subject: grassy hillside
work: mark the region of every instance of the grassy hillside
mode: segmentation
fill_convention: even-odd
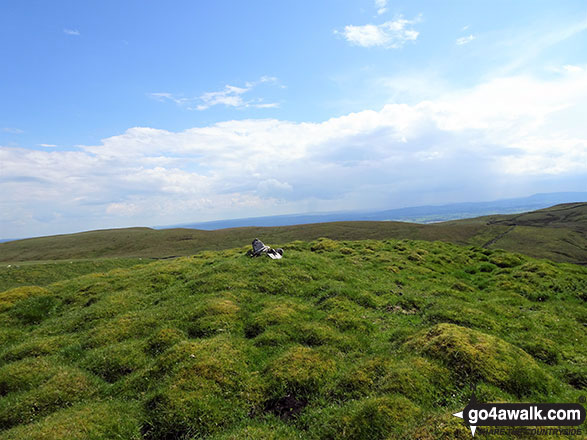
[[[391,237],[402,238],[436,239],[440,237],[465,243],[467,239],[475,235],[482,225],[425,225],[395,222],[336,222],[293,226],[273,227],[251,227],[206,231],[187,229],[154,230],[147,228],[135,228],[93,231],[75,234],[28,239],[0,244],[0,257],[2,261],[52,260],[76,258],[137,257],[152,257],[156,258],[189,255],[202,250],[220,250],[249,245],[253,238],[258,237],[269,243],[283,243],[296,240],[312,240],[322,237],[337,239],[382,239]]]
[[[223,439],[471,439],[471,433],[451,414],[464,408],[473,385],[477,385],[477,398],[486,401],[575,402],[587,386],[587,296],[587,268],[576,265],[552,263],[502,251],[437,242],[399,240],[334,241],[325,238],[310,243],[290,242],[282,260],[243,257],[244,248],[214,252],[87,275],[41,287],[19,287],[0,293],[0,438],[5,439]]]
[[[41,286],[91,273],[106,272],[116,268],[126,268],[141,264],[145,264],[153,260],[136,258],[132,259],[128,258],[115,258],[113,259],[75,260],[36,262],[21,262],[13,264],[5,264],[0,266],[0,292],[14,287],[32,285]]]
[[[496,215],[446,223],[453,225],[463,224],[469,227],[475,224],[486,226],[487,234],[480,233],[468,240],[469,243],[495,249],[499,248],[541,258],[547,258],[554,261],[569,262],[587,265],[587,203],[572,203],[559,205],[545,209],[526,213],[511,215]]]
[[[45,260],[129,257],[157,258],[190,255],[202,250],[220,250],[248,245],[255,236],[270,244],[284,243],[295,240],[314,240],[320,237],[326,237],[337,240],[398,239],[438,240],[460,244],[468,244],[492,248],[501,248],[555,261],[587,264],[587,202],[564,205],[524,214],[492,216],[426,225],[397,222],[340,222],[278,227],[252,227],[207,231],[184,229],[154,230],[147,228],[135,228],[93,231],[81,233],[21,240],[0,244],[0,261],[9,262]]]

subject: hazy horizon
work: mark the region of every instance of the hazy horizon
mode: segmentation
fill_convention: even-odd
[[[0,73],[0,238],[19,238],[116,227],[166,225],[299,213],[370,210],[518,198],[540,193],[587,191],[587,54],[587,8],[581,0],[548,3],[499,1],[483,4],[457,1],[446,4],[369,0],[343,3],[330,1],[289,3],[220,1],[208,4],[184,1],[147,5],[138,1],[101,3],[8,1],[0,5],[0,47],[7,63]]]
[[[371,215],[384,212],[425,208],[439,208],[473,204],[488,204],[497,203],[492,208],[482,209],[481,213],[477,212],[464,215],[459,211],[452,211],[448,218],[432,221],[432,223],[457,219],[473,218],[485,215],[496,214],[502,214],[532,211],[536,209],[542,209],[562,203],[582,203],[587,201],[587,192],[572,192],[564,193],[559,192],[555,193],[547,193],[533,194],[525,197],[494,200],[461,202],[452,204],[413,205],[381,210],[335,211],[321,212],[317,211],[311,212],[299,212],[283,214],[272,216],[253,216],[210,220],[205,222],[189,222],[177,224],[165,225],[140,224],[128,225],[112,228],[82,229],[65,231],[58,233],[24,237],[0,237],[0,243],[22,239],[37,238],[48,236],[73,234],[101,230],[133,228],[167,229],[172,228],[181,228],[211,230],[239,227],[258,226],[278,226],[340,221],[364,221],[353,218],[353,214],[360,214]],[[529,202],[536,196],[542,199],[538,202],[533,202],[544,207],[527,208],[521,204],[509,207],[499,206],[504,202],[522,200]],[[282,218],[290,219],[298,216],[301,220],[282,223],[277,221],[260,223],[247,222],[247,220],[263,219],[268,220]],[[388,218],[384,219],[369,219],[373,221],[387,221],[414,222],[413,219]],[[564,195],[565,197],[557,197],[557,201],[544,202],[541,196],[547,196]],[[443,214],[427,213],[431,216],[447,216]],[[565,196],[577,194],[580,198],[571,198]],[[238,223],[238,221],[245,221],[242,225],[232,225],[233,222]],[[329,216],[341,217],[329,220]],[[199,228],[208,224],[212,226]],[[322,216],[327,219],[317,219]]]

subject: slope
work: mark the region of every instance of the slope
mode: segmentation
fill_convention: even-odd
[[[453,222],[451,224],[465,224],[469,226],[476,222],[487,225],[488,231],[499,232],[483,243],[480,238],[486,239],[487,235],[481,235],[469,240],[469,243],[491,248],[498,248],[550,259],[554,261],[565,261],[584,265],[587,264],[587,203],[560,204],[546,209],[521,214],[479,217],[480,218]]]
[[[277,261],[243,257],[244,248],[213,252],[90,275],[41,287],[20,287],[0,293],[0,437],[6,439],[118,438],[155,440],[209,438],[213,440],[248,439],[470,439],[470,432],[451,414],[465,407],[474,384],[482,401],[575,402],[586,386],[587,337],[586,326],[587,267],[552,263],[502,251],[437,242],[397,240],[352,242],[323,239],[311,243],[295,242],[286,245],[286,258]]]

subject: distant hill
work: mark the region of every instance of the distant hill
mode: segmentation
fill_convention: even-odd
[[[495,215],[444,223],[444,225],[462,225],[468,228],[476,223],[486,228],[487,235],[481,233],[469,240],[469,243],[482,246],[486,248],[498,248],[518,252],[537,257],[546,258],[556,261],[577,263],[587,265],[587,203],[569,203],[531,212],[512,215]],[[501,231],[495,236],[496,231]]]
[[[367,221],[322,223],[272,227],[245,227],[208,231],[189,229],[174,229],[156,230],[148,228],[135,228],[103,230],[14,241],[0,244],[0,260],[5,262],[124,257],[161,258],[189,255],[205,250],[217,250],[249,246],[253,238],[258,237],[268,244],[274,246],[297,240],[309,241],[322,237],[338,240],[385,239],[392,238],[450,242],[462,245],[472,245],[494,249],[500,248],[554,261],[587,264],[587,203],[575,203],[555,206],[547,209],[521,214],[487,216],[471,219],[429,224],[421,224],[387,221],[383,222]]]
[[[587,202],[587,192],[560,192],[556,193],[537,194],[527,197],[497,200],[486,202],[471,202],[432,206],[419,206],[371,212],[348,211],[346,212],[297,214],[233,219],[183,224],[165,227],[158,227],[155,229],[186,228],[208,230],[253,226],[283,226],[316,223],[347,221],[399,221],[419,223],[430,223],[476,217],[484,215],[519,213],[541,209],[558,204],[574,202]]]

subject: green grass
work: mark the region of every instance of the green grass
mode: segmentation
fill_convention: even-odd
[[[461,224],[469,226],[476,223],[485,225],[485,232],[481,231],[467,241],[471,244],[495,249],[499,248],[532,256],[562,262],[569,262],[587,265],[587,203],[574,203],[558,205],[550,208],[526,213],[510,215],[496,215],[445,223],[455,225]]]
[[[0,437],[8,439],[216,439],[466,439],[472,434],[451,413],[463,410],[475,385],[478,398],[485,401],[575,402],[587,386],[587,308],[587,268],[571,264],[559,264],[498,250],[436,242],[401,240],[336,241],[323,238],[312,242],[290,241],[281,260],[245,257],[246,247],[221,251],[207,251],[191,256],[79,276],[43,286],[15,287],[0,294]]]
[[[141,264],[145,264],[152,261],[148,259],[134,258],[111,258],[109,259],[77,260],[30,262],[29,261],[3,264],[0,265],[0,291],[6,290],[14,287],[31,285],[42,286],[60,281],[77,277],[82,275],[99,272],[106,272],[116,268],[126,268]]]
[[[0,244],[0,261],[11,263],[22,261],[85,259],[133,257],[158,258],[190,255],[203,250],[221,250],[250,245],[253,238],[258,237],[270,245],[298,240],[309,241],[324,237],[336,240],[391,239],[438,240],[459,244],[508,250],[539,258],[547,258],[554,261],[587,264],[587,203],[574,203],[523,214],[491,216],[432,224],[416,224],[400,222],[341,222],[275,227],[248,227],[209,231],[185,229],[154,230],[147,228],[135,228],[93,231],[82,233],[20,240]]]

